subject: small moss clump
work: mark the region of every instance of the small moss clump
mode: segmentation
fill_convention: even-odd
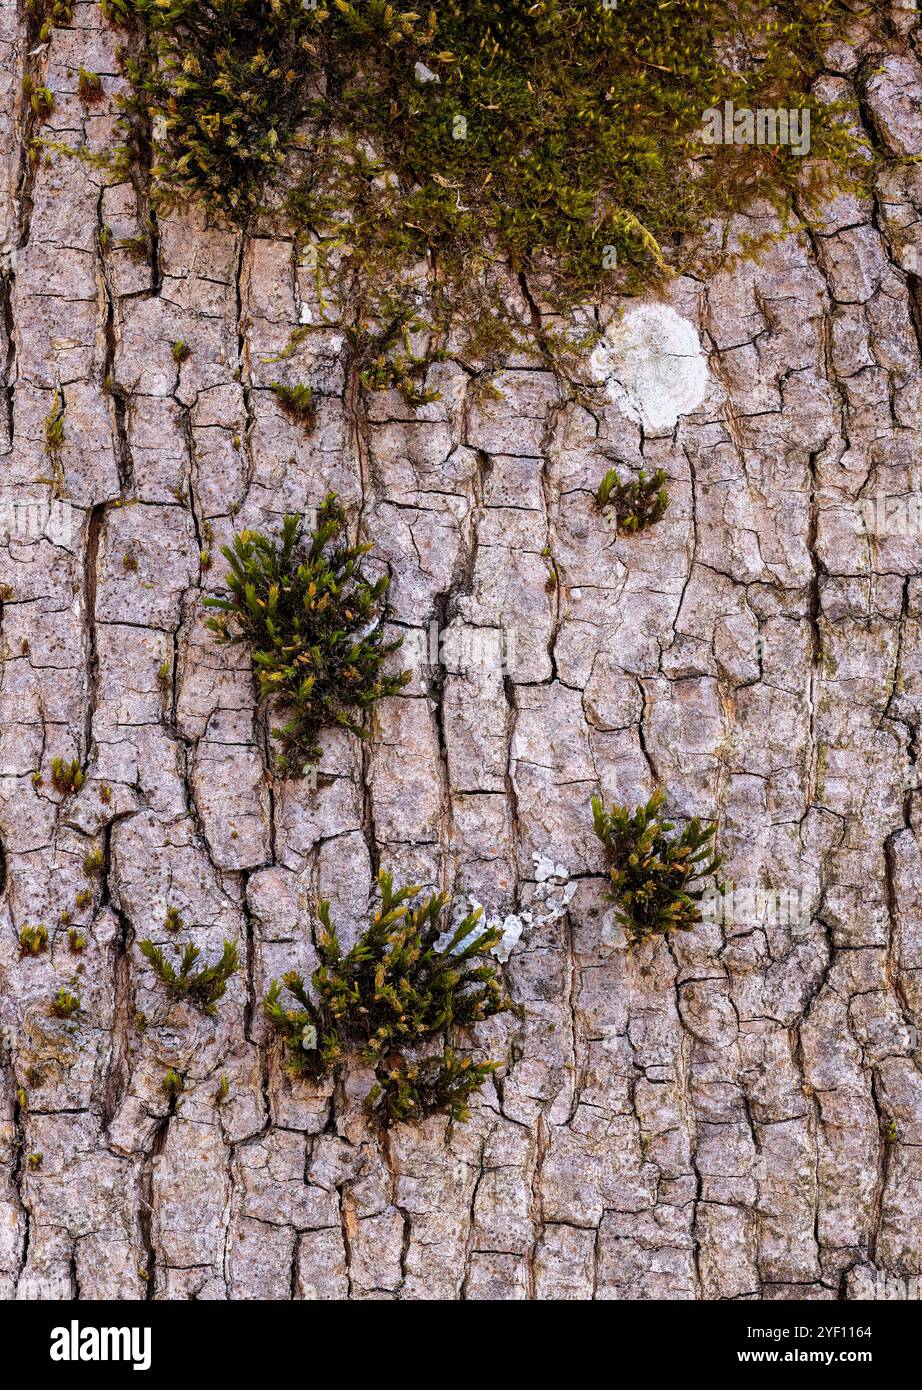
[[[637,943],[653,936],[688,930],[702,919],[699,904],[705,889],[693,886],[718,869],[722,861],[713,851],[712,841],[716,831],[716,824],[702,824],[697,817],[691,820],[679,835],[673,835],[674,825],[658,815],[666,795],[656,790],[648,802],[632,811],[623,805],[606,810],[600,797],[592,800],[595,833],[604,845],[609,863],[610,899],[616,906],[615,920],[622,926],[629,941]]]
[[[41,121],[45,120],[51,113],[54,107],[54,96],[49,88],[35,83],[30,74],[26,74],[23,85],[23,92],[37,118]]]
[[[205,604],[221,611],[207,623],[223,642],[248,642],[260,699],[291,711],[292,717],[272,734],[281,743],[281,767],[291,772],[316,762],[322,755],[317,739],[322,728],[337,725],[365,738],[359,719],[381,699],[402,689],[411,677],[409,670],[390,677],[381,672],[386,659],[401,646],[401,639],[385,642],[382,623],[389,580],[385,574],[372,583],[363,572],[362,562],[372,546],[348,544],[345,513],[332,493],[319,508],[317,529],[302,542],[302,521],[298,515],[286,515],[280,544],[258,532],[242,531],[223,552],[231,567],[225,581],[229,598],[205,598]]]
[[[80,99],[85,104],[90,105],[100,101],[103,95],[103,87],[99,75],[81,66],[78,72],[77,92]]]
[[[191,357],[191,349],[185,340],[178,340],[172,344],[171,351],[172,358],[177,364],[181,364]]]
[[[309,431],[313,430],[316,424],[316,407],[311,386],[300,384],[289,386],[272,381],[271,388],[286,414]]]
[[[649,476],[641,470],[636,478],[622,483],[617,470],[612,467],[604,476],[596,494],[598,503],[610,525],[620,534],[631,535],[655,525],[663,516],[668,506],[668,496],[664,486],[666,479],[665,471],[659,469]]]
[[[162,1084],[162,1091],[172,1100],[178,1097],[182,1092],[184,1088],[184,1082],[182,1076],[172,1068],[169,1068],[165,1074]]]
[[[96,877],[100,877],[103,873],[105,865],[105,856],[102,848],[97,846],[88,852],[83,861],[83,869],[86,876],[90,878]]]
[[[86,937],[75,928],[71,927],[68,931],[68,945],[72,954],[79,955],[85,950],[87,943]]]
[[[33,1152],[28,1155],[28,1167],[30,1171],[35,1172],[39,1171],[42,1167],[43,1163],[43,1152]]]
[[[319,944],[321,962],[311,978],[313,998],[300,975],[293,971],[271,985],[265,1003],[266,1015],[283,1042],[286,1069],[293,1078],[317,1079],[329,1073],[347,1051],[358,1049],[366,1062],[376,1067],[377,1084],[367,1101],[385,1119],[427,1113],[443,1105],[459,1118],[466,1097],[495,1068],[493,1064],[462,1065],[447,1051],[440,1067],[431,1060],[407,1063],[399,1050],[423,1045],[455,1026],[469,1026],[510,1007],[490,952],[502,933],[493,929],[478,931],[480,908],[466,916],[443,941],[447,900],[443,894],[421,897],[418,886],[394,888],[391,875],[382,872],[378,880],[382,903],[359,940],[347,953],[343,953],[325,901],[317,909],[322,929]],[[293,1006],[282,1003],[283,989],[293,998]]]
[[[62,985],[51,1001],[50,1011],[53,1016],[60,1019],[71,1019],[81,1010],[80,998],[71,992]]]
[[[178,969],[168,960],[164,952],[150,940],[140,942],[140,950],[173,1000],[187,1002],[207,1016],[215,1016],[217,1005],[226,992],[229,980],[237,970],[239,965],[237,945],[225,940],[221,957],[215,963],[196,969],[201,953],[200,948],[189,942],[183,950]]]
[[[52,406],[45,420],[45,446],[47,454],[53,459],[57,459],[62,449],[65,436],[65,426],[66,404],[60,388],[56,388],[52,400]]]
[[[52,757],[51,764],[52,784],[55,790],[65,796],[75,795],[81,790],[86,780],[86,775],[82,768],[77,760],[68,761],[61,757]]]
[[[380,1069],[366,1102],[368,1112],[386,1126],[395,1123],[416,1121],[435,1113],[446,1113],[459,1122],[467,1121],[470,1114],[468,1100],[498,1068],[498,1063],[488,1061],[477,1063],[468,1057],[459,1057],[447,1047],[441,1055],[408,1065],[400,1058],[387,1069]]]
[[[19,940],[21,957],[41,955],[46,949],[48,941],[48,930],[42,923],[34,926],[24,926],[21,930]]]
[[[167,931],[174,933],[182,929],[184,924],[179,911],[175,906],[168,906],[165,915],[164,926]]]

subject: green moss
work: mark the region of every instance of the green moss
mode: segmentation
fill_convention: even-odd
[[[57,458],[62,449],[65,435],[65,423],[66,405],[60,388],[56,388],[53,396],[51,409],[45,421],[45,446],[47,454],[52,458]]]
[[[470,1114],[468,1100],[499,1067],[494,1061],[477,1063],[468,1057],[460,1057],[447,1048],[440,1056],[408,1065],[402,1062],[380,1071],[366,1101],[366,1107],[373,1116],[387,1127],[393,1123],[420,1120],[434,1113],[446,1113],[459,1122],[467,1121]]]
[[[45,43],[50,37],[54,26],[68,26],[72,20],[73,0],[28,0],[24,7],[32,28],[35,32],[39,43]]]
[[[187,944],[181,955],[178,969],[167,959],[165,953],[149,939],[140,942],[140,950],[171,998],[178,1001],[187,1002],[207,1016],[213,1016],[217,1011],[217,1004],[226,992],[229,981],[240,965],[236,944],[225,940],[221,957],[215,962],[200,969],[196,968],[201,955],[200,949],[192,943]]]
[[[43,1152],[33,1152],[28,1155],[27,1163],[30,1171],[35,1172],[39,1171],[42,1167],[43,1163]]]
[[[71,992],[62,985],[52,1000],[50,1006],[50,1011],[53,1016],[59,1019],[70,1019],[80,1012],[81,1005],[79,997]]]
[[[60,794],[67,796],[74,795],[81,790],[86,780],[86,775],[79,763],[76,759],[68,761],[60,757],[53,757],[51,763],[52,785]]]
[[[381,699],[402,689],[410,678],[408,670],[391,677],[381,671],[387,659],[402,643],[384,641],[383,626],[388,576],[370,581],[361,564],[372,546],[348,544],[345,513],[332,493],[319,508],[317,528],[308,539],[302,539],[302,519],[296,515],[285,516],[280,544],[258,532],[242,531],[223,552],[231,567],[225,581],[229,598],[205,598],[205,604],[221,611],[208,624],[221,641],[250,643],[253,670],[261,699],[291,712],[292,718],[271,732],[281,745],[283,770],[295,771],[323,756],[316,740],[322,727],[339,726],[365,738],[367,732],[358,721]]]
[[[77,955],[82,954],[86,947],[87,943],[86,937],[81,934],[76,928],[72,927],[68,930],[68,943],[71,953]]]
[[[49,88],[36,84],[30,74],[26,74],[23,84],[23,94],[40,122],[44,120],[51,114],[54,107],[54,97]]]
[[[174,933],[182,929],[184,924],[179,911],[175,906],[168,906],[165,916],[164,926],[167,931]]]
[[[604,476],[597,492],[597,501],[608,521],[619,534],[630,535],[655,525],[664,514],[668,506],[668,497],[664,487],[666,475],[661,469],[648,476],[642,469],[636,478],[622,483],[617,470],[613,467]]]
[[[382,902],[364,933],[350,951],[343,953],[325,901],[317,909],[322,928],[319,944],[321,963],[311,978],[312,994],[296,971],[271,984],[265,1003],[266,1015],[283,1042],[286,1071],[295,1078],[317,1079],[329,1073],[349,1050],[358,1050],[376,1068],[377,1084],[367,1099],[370,1106],[387,1119],[423,1114],[444,1106],[459,1118],[466,1096],[495,1068],[493,1064],[460,1063],[446,1050],[441,1069],[430,1061],[406,1062],[401,1050],[425,1044],[455,1026],[469,1026],[510,1007],[489,952],[502,933],[476,929],[482,910],[470,913],[450,932],[442,950],[435,945],[445,935],[447,899],[442,894],[419,898],[420,889],[413,885],[395,889],[390,874],[383,873],[377,878]],[[286,990],[292,1001],[288,1006],[281,999]]]
[[[185,340],[178,340],[171,345],[171,354],[173,359],[177,364],[181,364],[187,360],[191,355],[191,349]]]
[[[591,800],[595,831],[604,846],[609,863],[610,899],[616,906],[615,916],[630,942],[640,942],[652,936],[687,930],[702,919],[698,906],[704,890],[697,885],[702,878],[716,871],[721,862],[710,843],[717,829],[714,824],[704,825],[694,817],[679,835],[673,835],[674,825],[658,815],[666,796],[657,790],[646,804],[631,811],[625,806],[614,806],[607,812],[600,798]]]
[[[162,1084],[162,1091],[172,1100],[178,1097],[182,1092],[184,1088],[184,1082],[182,1076],[171,1067],[165,1074]]]
[[[101,876],[104,870],[105,864],[105,857],[102,848],[97,846],[87,853],[83,862],[83,869],[86,876],[91,878]]]
[[[171,0],[105,0],[106,14],[146,36],[125,60],[131,93],[124,110],[128,148],[142,148],[153,116],[155,194],[162,204],[193,199],[240,223],[253,218],[287,165],[297,176],[285,203],[294,228],[314,263],[319,299],[345,300],[344,325],[369,387],[412,385],[411,398],[431,400],[423,378],[452,328],[463,328],[468,355],[480,361],[522,339],[548,350],[541,328],[509,309],[507,269],[540,287],[542,299],[561,309],[616,291],[634,292],[701,261],[698,236],[712,221],[760,197],[788,213],[795,190],[803,202],[868,177],[870,167],[839,111],[811,95],[825,48],[854,14],[847,0],[781,0],[769,10],[758,0],[651,4],[649,0],[623,0],[609,9],[594,0],[446,0],[424,15],[375,0],[308,8],[299,0]],[[705,145],[700,138],[704,112],[728,99],[739,107],[807,110],[811,117],[810,165],[786,146]],[[398,327],[418,316],[418,267],[435,264],[431,323],[443,342],[423,341],[408,350]],[[438,80],[419,81],[419,62]]]
[[[24,926],[21,930],[19,940],[21,957],[30,956],[38,956],[46,950],[48,941],[48,934],[47,929],[42,923],[34,926]]]
[[[93,104],[101,100],[103,93],[102,83],[99,75],[81,66],[78,72],[77,92],[81,101],[88,105]]]
[[[300,384],[289,386],[272,381],[271,389],[279,401],[285,413],[309,431],[313,430],[316,424],[316,409],[311,386]]]

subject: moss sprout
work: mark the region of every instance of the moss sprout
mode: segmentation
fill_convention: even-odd
[[[168,932],[173,933],[180,931],[184,925],[182,918],[178,909],[174,906],[168,906],[165,914],[164,927]]]
[[[23,83],[23,94],[37,118],[42,122],[49,117],[54,107],[54,96],[50,89],[35,82],[31,75],[27,73]]]
[[[83,869],[86,876],[91,878],[102,876],[105,865],[105,856],[101,847],[97,846],[88,852],[83,861]]]
[[[652,936],[687,930],[701,920],[699,904],[704,891],[699,881],[719,868],[722,859],[713,852],[712,840],[717,828],[714,824],[702,825],[698,818],[691,819],[679,835],[672,834],[675,825],[659,816],[665,794],[656,790],[648,802],[632,811],[622,805],[606,810],[601,799],[593,798],[592,807],[595,831],[604,846],[609,863],[610,899],[616,906],[615,916],[630,942],[640,942]]]
[[[200,948],[191,943],[187,944],[181,955],[178,968],[169,961],[162,949],[149,940],[140,942],[141,951],[171,999],[188,1003],[207,1016],[215,1016],[219,1000],[225,995],[229,981],[239,967],[237,944],[225,940],[221,957],[215,962],[197,969],[201,953]]]
[[[161,1088],[168,1098],[172,1100],[178,1097],[182,1092],[184,1088],[184,1082],[182,1077],[174,1068],[169,1068],[165,1074]]]
[[[387,677],[381,670],[389,655],[400,647],[400,640],[385,642],[382,621],[389,580],[386,574],[373,582],[364,574],[362,561],[372,546],[348,544],[345,515],[335,496],[329,495],[319,509],[317,528],[308,539],[302,540],[302,520],[296,515],[285,516],[280,544],[258,532],[242,531],[223,552],[231,567],[225,581],[229,597],[204,599],[204,603],[220,611],[208,624],[223,642],[249,642],[260,699],[291,712],[291,719],[271,732],[281,745],[281,767],[292,772],[321,758],[317,738],[322,728],[337,725],[365,738],[367,732],[358,721],[377,701],[402,689],[410,678],[410,671]]]
[[[43,1152],[33,1152],[28,1155],[27,1163],[28,1167],[31,1172],[37,1172],[42,1168],[43,1162]]]
[[[316,424],[316,406],[314,402],[312,387],[303,384],[287,385],[272,381],[271,388],[285,413],[309,431],[313,430]]]
[[[188,360],[191,355],[191,349],[185,340],[179,340],[172,343],[171,349],[171,353],[174,363],[181,364]]]
[[[400,1122],[413,1122],[439,1112],[449,1114],[454,1121],[465,1122],[470,1116],[469,1099],[497,1069],[498,1064],[490,1061],[477,1063],[469,1057],[460,1057],[447,1048],[439,1056],[407,1065],[400,1058],[380,1070],[366,1101],[366,1107],[373,1117],[386,1126]]]
[[[21,930],[19,940],[21,957],[41,955],[47,948],[48,940],[48,930],[42,923],[34,926],[24,926]]]
[[[90,105],[100,101],[103,95],[103,89],[102,82],[98,74],[81,66],[78,72],[77,92],[80,99],[84,104]]]
[[[65,797],[77,794],[85,784],[86,775],[82,768],[77,760],[68,761],[61,757],[52,757],[51,764],[52,784],[55,790]]]
[[[66,403],[60,388],[56,388],[53,395],[51,408],[45,420],[45,446],[47,454],[53,459],[57,459],[62,449],[65,435],[65,425]]]
[[[619,534],[630,535],[655,525],[663,516],[668,506],[668,496],[665,488],[666,474],[661,468],[648,476],[642,469],[636,478],[622,483],[617,470],[613,467],[604,476],[596,494],[598,503],[609,522]]]
[[[62,985],[53,998],[50,1005],[50,1012],[56,1018],[64,1020],[70,1019],[80,1012],[81,1006],[79,997],[74,994]]]
[[[77,955],[82,954],[87,945],[86,937],[75,928],[71,927],[68,931],[68,942],[69,948],[72,954]]]

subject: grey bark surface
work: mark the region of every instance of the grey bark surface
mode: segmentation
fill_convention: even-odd
[[[859,497],[910,495],[922,486],[922,165],[884,168],[873,203],[838,196],[813,225],[709,280],[677,279],[667,302],[696,331],[707,368],[704,398],[674,423],[653,424],[615,381],[593,408],[568,400],[557,378],[530,358],[510,361],[491,399],[456,359],[433,370],[443,400],[413,412],[395,394],[364,397],[289,235],[215,230],[196,212],[162,215],[141,259],[118,241],[147,236],[143,194],[68,156],[27,157],[37,127],[19,93],[28,67],[56,96],[43,137],[103,151],[115,144],[116,40],[94,4],[76,3],[72,23],[35,54],[16,6],[0,7],[3,257],[0,431],[4,499],[48,498],[45,423],[59,389],[66,405],[61,467],[74,522],[70,539],[11,534],[2,551],[0,1024],[0,1295],[6,1298],[863,1298],[879,1279],[922,1275],[922,896],[916,756],[922,697],[919,535],[866,536],[854,521]],[[522,1012],[482,1024],[466,1045],[505,1063],[463,1127],[438,1117],[379,1136],[362,1115],[370,1075],[355,1063],[335,1089],[289,1084],[268,1041],[260,1002],[272,977],[315,963],[311,908],[326,896],[347,942],[361,930],[377,868],[475,900],[522,932],[505,969]],[[378,708],[372,741],[327,736],[320,782],[272,779],[245,650],[216,647],[200,599],[224,574],[218,548],[243,526],[275,531],[284,511],[314,508],[333,489],[392,574],[392,625],[412,642],[430,626],[515,635],[515,662],[416,667],[413,684]],[[611,925],[589,797],[636,804],[660,784],[676,816],[716,816],[729,880],[801,893],[808,923],[716,924],[630,950]],[[831,50],[828,90],[858,91],[870,135],[894,155],[922,155],[922,82],[911,13],[897,10],[906,40],[882,61],[841,44]],[[244,962],[213,1020],[165,1003],[137,945],[163,932],[170,905],[209,960],[234,939]],[[648,535],[616,540],[592,499],[611,460],[667,471],[670,509]],[[274,379],[313,385],[320,417],[311,435],[285,418],[270,388]],[[53,790],[51,757],[78,760],[88,780],[76,797]],[[47,1009],[60,984],[78,992],[83,1011],[72,1034]],[[79,65],[103,74],[106,100],[87,109],[75,95]],[[42,921],[52,938],[45,954],[20,958],[19,931]],[[731,239],[773,229],[773,214],[761,208],[730,226]],[[290,359],[272,363],[297,325],[318,324]],[[70,912],[88,947],[73,956],[60,914]],[[88,884],[82,861],[98,846],[104,873]],[[185,1078],[178,1100],[162,1089],[168,1067]]]

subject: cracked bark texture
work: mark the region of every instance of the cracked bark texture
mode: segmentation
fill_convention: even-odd
[[[922,1273],[922,896],[916,756],[922,697],[919,538],[860,534],[855,499],[920,489],[922,168],[898,161],[882,169],[873,202],[838,196],[809,228],[707,282],[678,279],[668,302],[699,331],[709,365],[707,397],[672,430],[646,431],[619,408],[576,405],[542,364],[523,356],[499,377],[503,399],[483,399],[455,359],[432,372],[443,401],[412,412],[394,395],[362,397],[335,324],[316,328],[285,363],[270,364],[298,323],[321,320],[310,271],[298,266],[290,236],[211,229],[196,212],[150,218],[142,181],[109,186],[103,172],[60,155],[30,163],[35,121],[19,95],[27,69],[55,93],[44,137],[105,150],[115,142],[116,38],[89,3],[41,49],[16,6],[0,7],[3,87],[3,496],[47,498],[44,423],[59,388],[67,405],[61,466],[75,524],[70,541],[12,535],[3,552],[1,1014],[7,1045],[0,1074],[0,1288],[5,1298],[865,1298],[878,1274],[905,1279]],[[535,857],[547,853],[579,884],[566,914],[533,915],[506,968],[524,1016],[492,1019],[467,1043],[505,1063],[463,1127],[438,1118],[377,1137],[362,1119],[369,1074],[354,1066],[338,1087],[290,1087],[267,1040],[260,1002],[271,977],[315,962],[310,906],[325,895],[348,941],[360,930],[376,868],[472,896],[500,915],[536,904]],[[418,668],[412,686],[380,707],[372,743],[328,736],[320,785],[271,779],[245,653],[218,649],[204,626],[201,596],[224,572],[199,561],[244,525],[275,530],[283,512],[314,507],[331,488],[392,573],[393,625],[412,637],[432,622],[516,633],[513,669]],[[727,876],[740,884],[795,885],[809,904],[810,928],[701,926],[685,938],[630,950],[605,927],[603,860],[591,828],[590,795],[636,804],[660,783],[677,815],[718,816]],[[884,153],[922,155],[922,73],[915,16],[894,8],[900,35],[888,54],[838,43],[830,48],[826,93],[857,94],[868,133]],[[232,938],[244,963],[213,1021],[164,1003],[137,943],[162,940],[170,905],[209,959]],[[611,460],[667,470],[671,507],[649,535],[613,540],[591,498]],[[269,387],[274,378],[313,384],[320,416],[310,436],[286,419]],[[76,977],[83,1012],[72,1036],[46,1010],[53,992]],[[88,778],[80,794],[63,799],[48,777],[51,756],[77,759]],[[80,64],[103,74],[104,101],[86,108],[75,95]],[[48,923],[49,951],[21,960],[19,931]],[[731,224],[731,240],[775,224],[759,209]],[[76,958],[58,918],[68,910],[88,945]],[[104,872],[88,885],[81,865],[91,848],[103,850]],[[185,1078],[178,1100],[162,1090],[168,1066]]]

